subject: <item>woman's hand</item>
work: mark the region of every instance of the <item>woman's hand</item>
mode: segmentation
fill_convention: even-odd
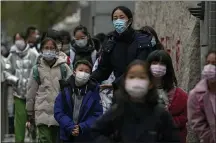
[[[113,88],[112,84],[102,84],[104,85],[100,85],[100,89],[102,90],[107,89],[112,89]]]

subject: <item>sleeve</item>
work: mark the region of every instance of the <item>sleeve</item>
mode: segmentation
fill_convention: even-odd
[[[179,131],[176,127],[173,120],[171,115],[166,111],[164,111],[161,116],[161,121],[162,121],[160,129],[160,133],[161,137],[160,142],[167,142],[180,143],[180,140]]]
[[[66,80],[67,79],[72,75],[72,73],[71,68],[66,64],[65,64],[67,72]]]
[[[210,128],[207,122],[206,116],[204,112],[203,112],[201,108],[198,100],[195,94],[197,94],[193,91],[192,90],[189,94],[188,103],[188,116],[189,124],[198,136],[199,137],[201,142],[208,143],[206,142],[211,142],[212,136]]]
[[[95,123],[91,126],[91,133],[95,135],[98,135],[107,136],[107,137],[114,133],[115,133],[115,132],[121,124],[119,123],[121,123],[121,119],[122,111],[118,104],[114,104],[108,111],[97,119]]]
[[[54,116],[55,120],[59,123],[59,126],[63,128],[67,133],[68,137],[69,136],[72,134],[72,130],[73,130],[75,125],[72,119],[67,115],[65,113],[63,109],[64,108],[62,96],[61,91],[56,98],[54,106]]]
[[[95,80],[100,83],[101,82],[108,79],[113,70],[112,66],[110,62],[110,54],[106,52],[103,52],[101,56],[101,59],[98,65],[98,67],[92,74],[91,78]]]
[[[180,93],[181,95],[180,94],[180,99],[178,99],[178,102],[182,105],[178,107],[183,107],[182,110],[182,111],[179,115],[175,116],[173,116],[174,121],[175,125],[179,128],[184,128],[186,127],[187,119],[187,101],[188,97],[186,93]]]
[[[33,115],[34,111],[35,99],[39,86],[37,82],[34,77],[33,73],[32,71],[29,82],[28,83],[27,89],[26,102],[26,106],[27,114],[29,115]]]
[[[81,132],[84,133],[90,130],[90,128],[96,120],[98,118],[103,114],[103,110],[101,102],[101,98],[100,97],[99,92],[95,94],[94,97],[95,98],[97,99],[95,100],[92,108],[91,115],[86,121],[79,124],[80,128],[81,128]]]
[[[18,77],[14,75],[15,70],[13,64],[14,64],[12,60],[13,55],[11,52],[10,54],[6,60],[5,67],[5,71],[3,71],[4,76],[8,83],[14,86],[18,86],[17,85],[19,79]]]

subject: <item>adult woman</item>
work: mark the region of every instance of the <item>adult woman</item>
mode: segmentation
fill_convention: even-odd
[[[202,74],[203,77],[201,81],[196,85],[194,89],[190,91],[189,95],[188,104],[188,116],[189,124],[192,128],[192,129],[197,135],[201,143],[215,143],[216,141],[216,107],[216,95],[216,51],[210,51],[207,56],[206,59],[206,64],[203,69]]]
[[[159,101],[171,114],[174,120],[175,124],[179,130],[180,131],[181,143],[185,143],[186,141],[187,129],[186,131],[187,113],[187,101],[188,97],[187,95],[181,88],[177,87],[177,83],[171,57],[169,55],[166,51],[162,50],[156,50],[150,54],[147,60],[151,65],[150,68],[153,75],[153,80],[157,88],[157,89],[159,96]]]
[[[140,29],[142,32],[146,32],[152,35],[152,38],[151,43],[154,48],[158,50],[163,50],[164,48],[160,41],[156,32],[152,27],[148,26],[145,26]]]
[[[126,68],[130,62],[136,59],[140,59],[145,60],[150,52],[152,51],[151,43],[151,35],[148,35],[136,32],[132,27],[133,19],[132,12],[127,7],[121,6],[117,6],[112,12],[111,19],[113,22],[113,26],[114,24],[115,31],[111,32],[107,35],[108,38],[106,42],[104,43],[102,57],[100,61],[97,70],[93,71],[92,78],[93,78],[99,82],[106,80],[110,75],[113,71],[116,78],[116,81],[113,83],[117,83],[117,84],[113,84],[114,88],[116,88],[118,84],[118,83],[117,82],[122,75],[125,71]]]
[[[58,131],[58,124],[54,118],[54,103],[55,99],[58,94],[60,89],[59,80],[67,78],[71,75],[71,71],[67,64],[65,60],[61,58],[58,58],[57,53],[58,49],[56,44],[54,40],[50,38],[45,38],[41,45],[42,56],[39,61],[38,64],[33,67],[33,73],[30,79],[28,86],[28,90],[26,100],[26,108],[29,118],[29,122],[33,122],[34,114],[35,116],[35,120],[39,135],[39,143],[49,143],[60,142],[56,140]]]
[[[96,56],[97,52],[95,49],[95,46],[93,41],[90,35],[87,30],[87,28],[81,25],[80,25],[75,28],[73,33],[74,35],[74,43],[72,45],[72,50],[70,52],[70,58],[73,65],[79,60],[87,60],[92,64],[94,64],[96,60]]]
[[[116,103],[96,122],[95,126],[92,127],[92,131],[95,133],[99,133],[101,136],[95,140],[99,142],[103,142],[105,141],[100,139],[105,136],[106,137],[113,133],[118,133],[118,138],[120,142],[128,143],[131,142],[143,142],[147,143],[166,142],[178,142],[179,138],[177,134],[178,132],[175,127],[173,123],[172,119],[170,115],[163,107],[159,106],[158,101],[158,96],[152,80],[153,77],[149,69],[149,65],[144,62],[140,60],[135,60],[127,68],[120,87],[115,95],[117,98]]]

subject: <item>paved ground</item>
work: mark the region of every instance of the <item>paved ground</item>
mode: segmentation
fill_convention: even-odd
[[[15,143],[15,138],[14,134],[10,135],[11,134],[6,134],[4,139],[3,143]],[[27,133],[26,131],[25,143],[26,141],[26,143],[33,142],[30,138],[30,137],[27,136],[28,131]]]

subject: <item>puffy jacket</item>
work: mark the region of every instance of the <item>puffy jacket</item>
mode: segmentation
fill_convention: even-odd
[[[54,65],[50,68],[50,67],[41,57],[40,61],[37,66],[39,75],[40,83],[36,80],[36,77],[35,73],[32,74],[28,85],[28,90],[26,100],[26,108],[28,115],[33,115],[33,113],[35,113],[35,117],[36,125],[44,124],[49,126],[54,125],[58,125],[58,124],[54,118],[54,105],[55,99],[57,96],[60,90],[59,80],[61,80],[62,76],[60,66],[62,63],[66,67],[67,73],[66,77],[68,78],[72,73],[69,67],[66,63],[64,59],[60,58],[58,58]]]
[[[154,50],[151,45],[151,41],[152,37],[151,35],[147,34],[140,33],[131,28],[128,30],[120,35],[116,32],[112,32],[107,36],[107,40],[102,47],[103,51],[101,57],[98,67],[93,73],[91,77],[99,82],[101,82],[107,79],[113,71],[116,78],[116,79],[114,83],[118,83],[119,79],[123,74],[126,69],[126,68],[133,60],[137,59],[146,60],[147,56]]]

